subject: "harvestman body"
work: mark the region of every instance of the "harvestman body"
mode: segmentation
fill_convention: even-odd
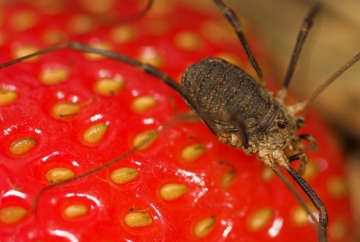
[[[219,9],[234,29],[247,56],[255,70],[260,81],[256,82],[253,78],[236,66],[218,58],[208,58],[192,65],[186,70],[182,78],[182,87],[165,73],[150,65],[122,55],[74,42],[69,42],[53,46],[31,54],[0,65],[3,68],[34,56],[43,54],[67,47],[75,50],[100,54],[112,59],[123,62],[136,67],[149,74],[157,77],[180,94],[188,105],[202,120],[217,137],[221,142],[244,151],[247,155],[257,154],[259,159],[272,169],[284,182],[312,218],[318,228],[319,240],[323,242],[327,241],[327,235],[326,231],[328,220],[326,209],[320,199],[314,191],[301,176],[304,171],[307,160],[302,139],[308,140],[311,149],[315,150],[317,144],[310,134],[298,134],[294,133],[304,125],[304,120],[296,115],[301,111],[331,83],[346,70],[360,59],[360,52],[336,72],[305,101],[291,106],[285,106],[284,101],[291,78],[302,47],[315,15],[319,8],[318,4],[312,9],[304,20],[299,33],[282,89],[274,96],[264,88],[264,84],[262,80],[262,72],[248,45],[237,16],[222,0],[213,0]],[[297,183],[308,196],[319,211],[319,218],[318,223],[297,191],[280,170],[279,166],[285,168]],[[71,179],[47,186],[41,190],[36,199],[36,205],[42,193],[55,186],[76,180],[105,168],[121,160],[130,155],[147,141],[145,140],[142,144],[102,166]],[[301,160],[300,168],[297,173],[288,163],[295,160]],[[150,8],[153,1],[150,0],[146,10]]]

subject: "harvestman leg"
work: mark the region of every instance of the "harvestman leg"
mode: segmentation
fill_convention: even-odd
[[[297,63],[299,58],[300,53],[307,37],[308,33],[312,26],[313,22],[314,19],[320,8],[321,7],[319,3],[317,3],[310,11],[303,21],[298,34],[297,39],[289,64],[284,80],[282,89],[279,91],[277,95],[282,102],[285,99],[287,90],[288,88]]]
[[[247,41],[242,29],[240,22],[240,21],[234,11],[229,7],[221,0],[213,0],[213,2],[217,5],[219,9],[234,29],[241,43],[242,47],[246,54],[251,64],[255,70],[259,79],[260,83],[264,86],[265,86],[265,84],[263,80],[263,76],[262,71],[250,48]]]

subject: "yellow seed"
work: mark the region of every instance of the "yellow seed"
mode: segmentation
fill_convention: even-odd
[[[56,104],[55,104],[52,109],[52,112],[55,117],[60,118],[71,116],[77,114],[80,110],[80,105],[76,104],[77,103],[65,102],[60,102]]]
[[[27,10],[23,10],[25,11],[20,11],[18,12],[10,18],[10,27],[13,31],[18,32],[26,30],[31,28],[35,26],[38,22],[38,17],[34,12]]]
[[[178,198],[187,192],[187,188],[185,185],[179,184],[167,184],[163,186],[162,186],[160,190],[160,197],[165,200],[168,201],[174,200]]]
[[[200,49],[202,45],[203,44],[201,39],[198,34],[190,32],[183,31],[176,34],[174,41],[176,46],[181,49],[188,51],[195,51]]]
[[[74,204],[67,206],[64,211],[65,216],[69,217],[70,218],[78,217],[84,215],[88,212],[88,208],[84,205],[80,204]]]
[[[147,111],[156,105],[157,103],[156,99],[152,96],[148,95],[144,95],[144,96],[137,97],[132,103],[131,106],[132,110],[137,113],[143,113]]]
[[[349,231],[349,227],[345,220],[336,220],[332,222],[331,222],[328,229],[329,237],[337,241],[343,241]]]
[[[154,130],[150,130],[141,133],[135,136],[135,137],[133,140],[133,147],[134,147],[138,150],[143,150],[147,148],[156,140],[158,136],[158,132]]]
[[[67,34],[65,32],[57,30],[48,30],[44,33],[43,38],[44,42],[49,45],[54,44],[59,42],[64,41],[67,39]]]
[[[307,181],[311,180],[316,177],[319,172],[318,165],[314,162],[309,162],[306,166],[305,171],[303,175],[303,178]]]
[[[103,137],[108,128],[108,126],[104,123],[99,123],[92,126],[85,131],[83,137],[86,143],[87,142],[89,144],[94,144],[100,141]]]
[[[113,78],[102,78],[104,79],[99,79],[96,83],[94,88],[97,93],[102,95],[107,96],[114,95],[124,87],[124,83],[122,80]]]
[[[264,166],[262,169],[261,173],[261,177],[264,181],[268,182],[272,180],[275,176],[275,174],[273,170],[269,167],[268,166]]]
[[[18,96],[16,92],[11,90],[1,89],[0,87],[0,106],[9,104],[15,100],[16,100]]]
[[[87,11],[93,14],[100,14],[105,13],[109,11],[113,10],[116,0],[80,0],[80,3],[83,8]]]
[[[105,58],[107,58],[103,55],[92,53],[85,53],[85,58],[89,60],[99,60]],[[100,43],[91,44],[91,46],[96,48],[98,49],[107,50],[111,50],[111,48],[110,44],[103,42],[98,42]]]
[[[137,35],[135,28],[129,25],[120,25],[118,26],[117,26],[111,30],[110,35],[111,40],[115,42],[116,43],[122,44],[133,40],[136,39]]]
[[[225,172],[222,177],[221,182],[222,187],[225,189],[229,188],[229,187],[232,183],[235,177],[236,172],[234,171],[236,170],[228,170],[230,171]]]
[[[204,21],[200,27],[200,31],[202,35],[203,36],[209,40],[213,42],[217,42],[220,43],[223,37],[218,33],[222,33],[223,31],[224,26],[221,22],[211,21]]]
[[[18,206],[10,206],[0,209],[0,221],[3,223],[8,224],[12,224],[17,222],[24,218],[27,214],[27,211],[22,207]]]
[[[39,48],[34,46],[27,46],[23,45],[25,46],[20,46],[14,49],[13,53],[13,57],[15,58],[19,58],[33,53],[39,50]],[[35,56],[28,59],[21,61],[24,62],[32,62],[38,59],[39,57],[40,56]]]
[[[112,172],[110,177],[111,181],[117,184],[124,184],[136,178],[138,175],[139,174],[137,170],[133,168],[121,168],[117,169]]]
[[[148,214],[140,212],[131,212],[127,214],[124,219],[125,223],[128,227],[135,228],[143,227],[148,226],[152,224],[152,220],[150,216]]]
[[[54,183],[55,183],[70,179],[71,178],[75,175],[73,171],[68,168],[56,167],[58,168],[53,168],[49,170],[46,174],[46,177],[49,182]]]
[[[250,215],[247,220],[247,226],[250,231],[258,231],[264,228],[265,226],[270,220],[274,212],[272,209],[268,208],[263,208],[250,214]]]
[[[211,217],[204,219],[196,223],[194,227],[194,235],[198,238],[203,238],[205,237],[212,231],[216,224],[216,218],[215,216],[211,216]]]
[[[299,226],[304,226],[308,221],[308,215],[304,208],[300,206],[299,205],[292,213],[292,219],[295,225],[301,227]]]
[[[69,74],[69,71],[63,68],[62,68],[56,67],[58,68],[49,68],[42,71],[39,78],[42,83],[47,85],[51,85],[60,83],[64,81],[68,78]]]
[[[237,66],[240,66],[241,64],[241,62],[239,58],[235,55],[231,53],[225,52],[223,52],[216,55],[216,57],[218,57],[227,61],[228,62]]]
[[[79,15],[81,14],[77,15],[76,15],[71,18],[68,24],[69,29],[73,32],[77,34],[83,34],[87,33],[91,31],[94,25],[90,17],[89,17],[85,15]]]
[[[10,152],[15,155],[22,155],[29,151],[31,149],[36,145],[36,141],[35,139],[30,137],[25,137],[27,138],[21,138],[14,141],[12,143],[10,146]]]
[[[201,156],[204,152],[206,149],[206,147],[202,144],[193,144],[195,145],[190,145],[183,149],[181,153],[181,157],[187,162],[191,162],[195,160]]]
[[[207,39],[213,42],[218,43],[224,44],[224,42],[227,43],[231,43],[231,42],[235,43],[235,41],[238,41],[235,35],[230,35],[233,31],[225,22],[217,21],[204,21],[200,27],[200,32],[202,37],[203,36]]]
[[[163,58],[158,52],[155,48],[151,47],[145,47],[142,51],[139,58],[138,58],[140,62],[147,63],[159,68],[160,67],[163,65]]]
[[[329,178],[328,182],[327,183],[327,190],[330,195],[334,198],[339,199],[346,197],[348,194],[348,189],[346,183],[344,179],[340,177],[334,177],[336,176]]]

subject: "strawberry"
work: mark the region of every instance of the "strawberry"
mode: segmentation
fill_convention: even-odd
[[[203,123],[197,120],[184,121],[177,117],[189,110],[180,96],[158,79],[134,67],[99,56],[65,48],[33,58],[0,70],[1,139],[0,154],[1,164],[0,189],[1,193],[0,216],[0,236],[2,241],[192,241],[200,240],[223,241],[316,241],[317,237],[312,222],[284,184],[254,156],[248,156],[219,142]],[[158,4],[144,17],[133,23],[122,24],[140,8],[132,1],[121,1],[98,12],[86,5],[86,1],[57,1],[50,7],[20,3],[3,6],[2,45],[2,61],[9,60],[30,51],[43,48],[57,41],[72,40],[112,50],[155,65],[175,79],[179,79],[187,66],[209,56],[220,56],[252,72],[233,32],[219,13],[204,12],[173,1],[164,5]],[[329,241],[349,241],[353,235],[352,220],[343,172],[344,155],[333,134],[314,113],[308,112],[306,116],[307,123],[302,132],[314,134],[320,149],[316,154],[309,153],[309,163],[304,177],[317,192],[327,207],[329,215]],[[38,194],[46,186],[83,174],[115,159],[119,159],[110,166],[71,182],[52,187]],[[112,16],[118,11],[124,14],[120,22]],[[206,1],[206,10],[216,7]],[[71,24],[77,19],[80,25]]]

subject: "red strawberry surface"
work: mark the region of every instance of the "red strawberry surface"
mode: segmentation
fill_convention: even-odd
[[[219,142],[201,121],[182,121],[176,117],[189,111],[181,97],[158,79],[126,64],[68,49],[61,49],[0,70],[0,141],[0,235],[1,241],[255,241],[317,241],[316,231],[310,219],[284,184],[254,156],[248,156]],[[134,22],[123,24],[146,3],[139,5],[134,1],[109,2],[109,6],[98,12],[86,5],[86,1],[54,1],[49,7],[41,1],[34,5],[19,3],[1,6],[1,63],[10,60],[26,52],[44,48],[56,42],[70,40],[103,47],[155,65],[178,81],[187,66],[209,56],[221,56],[252,72],[234,33],[209,0],[196,9],[176,1],[157,3],[148,15]],[[309,153],[309,163],[304,177],[316,191],[327,207],[329,215],[329,241],[351,241],[353,234],[352,219],[343,171],[344,156],[336,140],[324,123],[310,112],[305,115],[307,123],[301,132],[313,134],[318,142],[319,150],[316,154]],[[118,162],[91,175],[46,190],[38,197],[39,192],[46,186],[84,173],[119,157]],[[138,141],[141,134],[155,138],[144,147],[123,157]],[[124,14],[116,19],[117,13]]]

